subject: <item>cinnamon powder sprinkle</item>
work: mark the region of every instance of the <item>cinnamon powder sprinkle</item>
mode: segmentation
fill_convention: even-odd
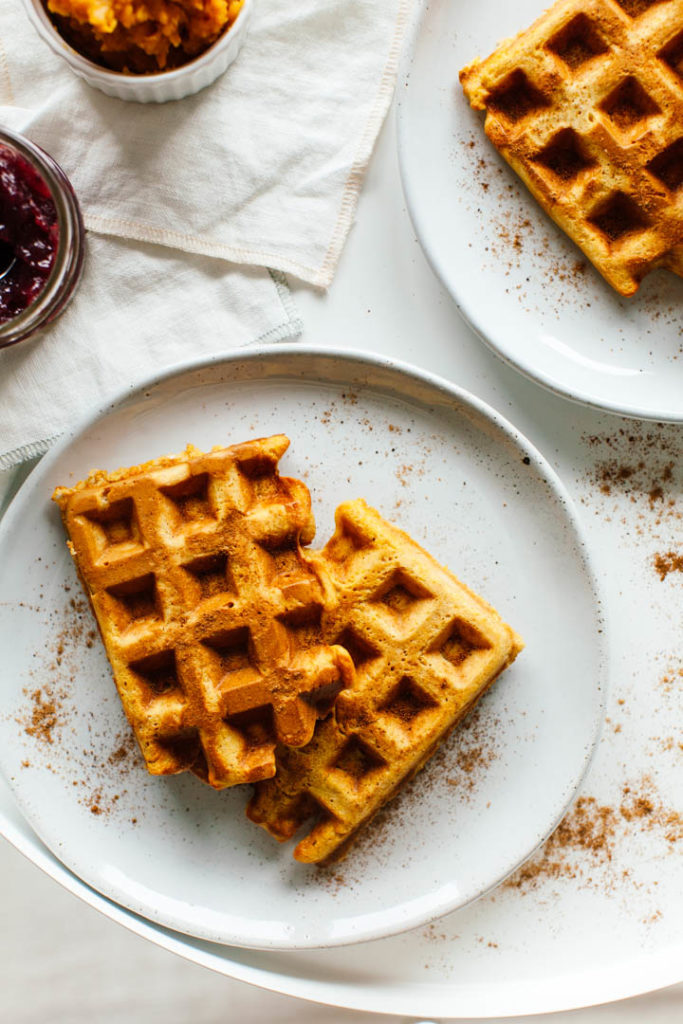
[[[458,750],[455,760],[455,764],[458,771],[458,776],[449,776],[445,779],[448,785],[469,791],[474,790],[477,784],[480,774],[491,765],[495,758],[495,749],[485,747],[480,744],[472,747],[464,747]]]
[[[497,158],[493,158],[487,153],[469,162],[467,178],[462,181],[464,195],[471,195],[472,206],[488,224],[487,241],[482,271],[493,266],[508,279],[505,293],[514,297],[528,310],[536,303],[527,290],[530,270],[540,271],[543,289],[550,288],[547,296],[553,300],[555,316],[559,318],[561,306],[581,304],[590,307],[590,301],[586,297],[586,261],[576,258],[574,249],[538,209],[531,216],[523,197],[524,189],[520,182],[511,179],[508,170],[501,166]],[[479,149],[481,139],[477,136],[466,143],[469,149]],[[471,194],[472,182],[478,191],[478,195]]]
[[[52,744],[54,739],[54,732],[60,724],[60,715],[55,694],[48,684],[41,688],[37,688],[28,694],[30,701],[30,709],[21,724],[23,724],[25,733],[43,743]]]
[[[623,785],[620,803],[614,806],[601,804],[592,796],[580,797],[538,853],[503,883],[505,888],[526,892],[536,889],[543,880],[563,878],[582,881],[586,885],[598,885],[604,890],[609,890],[608,877],[618,846],[635,833],[653,833],[671,849],[678,843],[683,841],[683,813],[665,806],[658,797],[652,780],[646,775],[637,786]],[[629,877],[627,871],[620,874],[621,881]]]
[[[654,566],[660,580],[664,581],[671,572],[683,572],[683,554],[677,554],[671,551],[665,554],[659,553],[654,556]]]
[[[133,757],[135,753],[136,745],[132,731],[109,756],[108,763],[112,765],[117,765],[121,768],[129,757]]]
[[[632,537],[639,538],[647,544],[646,563],[662,583],[672,573],[683,572],[683,511],[680,500],[682,484],[683,449],[680,434],[665,424],[642,426],[634,424],[610,434],[584,436],[584,440],[597,457],[587,475],[596,492],[581,499],[584,505],[594,504],[596,512],[608,521],[620,524]]]
[[[114,734],[97,726],[91,715],[75,705],[73,681],[82,668],[83,647],[91,648],[97,639],[88,602],[84,598],[68,596],[61,611],[50,614],[46,627],[53,639],[51,643],[36,652],[34,665],[29,674],[36,681],[23,689],[25,702],[18,712],[17,721],[34,745],[33,756],[22,761],[22,768],[49,771],[63,778],[75,788],[75,799],[94,816],[110,815],[128,791],[124,784],[129,773],[141,771],[140,756],[134,736],[127,724]],[[101,701],[115,703],[117,697],[110,678],[102,678]],[[86,745],[65,741],[65,734],[77,735],[79,728]],[[58,743],[61,748],[59,759],[55,760],[52,752]],[[129,799],[126,810],[132,810]]]
[[[506,880],[503,887],[524,890],[535,889],[540,880],[564,878],[576,879],[581,871],[580,865],[572,858],[574,854],[587,853],[593,865],[611,861],[617,822],[617,816],[612,808],[599,804],[594,797],[580,797],[573,808],[546,842],[539,853]]]

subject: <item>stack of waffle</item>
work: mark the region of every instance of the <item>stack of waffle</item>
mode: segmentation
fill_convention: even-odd
[[[202,453],[189,447],[185,453],[112,473],[95,473],[77,486],[55,491],[76,566],[93,608],[121,699],[150,772],[161,775],[190,770],[217,789],[245,782],[257,784],[247,814],[279,840],[288,839],[311,817],[312,829],[294,850],[297,860],[317,863],[339,856],[359,828],[412,777],[520,650],[522,642],[490,606],[469,590],[408,537],[360,500],[339,507],[336,533],[322,551],[307,551],[314,532],[309,492],[302,482],[278,476],[278,462],[290,442],[278,436]]]

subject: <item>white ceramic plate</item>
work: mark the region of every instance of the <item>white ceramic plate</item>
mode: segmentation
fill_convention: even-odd
[[[399,86],[399,153],[404,189],[413,223],[428,259],[470,325],[503,359],[537,382],[570,399],[626,415],[672,421],[683,421],[683,280],[663,270],[649,275],[634,298],[621,299],[589,264],[580,251],[544,213],[484,135],[482,117],[470,109],[458,82],[458,70],[475,57],[488,55],[502,39],[528,26],[548,4],[541,0],[525,0],[509,5],[500,0],[433,0],[426,8]]]
[[[97,891],[153,921],[196,937],[248,947],[290,949],[341,944],[395,933],[465,905],[496,884],[532,853],[561,817],[587,769],[597,738],[603,708],[600,618],[593,580],[576,520],[562,486],[541,456],[492,410],[447,383],[401,366],[350,354],[322,354],[285,346],[181,370],[136,391],[87,423],[45,457],[21,489],[1,525],[0,646],[4,653],[1,675],[0,766],[29,822],[56,856]],[[192,777],[150,778],[127,743],[128,730],[67,553],[59,518],[48,497],[56,484],[80,478],[93,466],[109,468],[180,449],[189,441],[201,447],[286,430],[293,443],[282,470],[305,479],[312,491],[320,541],[331,533],[334,507],[345,498],[364,495],[496,605],[527,641],[527,649],[482,703],[471,728],[456,736],[378,822],[372,825],[340,868],[324,872],[294,864],[289,846],[281,847],[244,818],[244,790],[215,793]]]

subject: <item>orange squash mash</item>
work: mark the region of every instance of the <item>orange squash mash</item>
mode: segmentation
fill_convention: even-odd
[[[206,50],[237,18],[244,0],[46,0],[46,6],[59,32],[73,48],[100,65],[116,70],[135,74],[155,72],[180,66]]]

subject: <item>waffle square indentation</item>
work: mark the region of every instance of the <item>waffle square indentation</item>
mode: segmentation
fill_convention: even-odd
[[[680,79],[683,79],[683,29],[673,36],[669,42],[659,51],[658,56]]]
[[[160,488],[161,492],[172,502],[179,514],[182,523],[190,523],[215,518],[209,497],[209,473],[199,473],[188,477],[179,483]]]
[[[224,629],[204,638],[202,642],[212,652],[221,677],[251,667],[250,644],[250,632],[247,626],[239,626],[231,629]]]
[[[547,47],[569,66],[572,70],[576,70],[596,56],[607,52],[609,48],[603,37],[595,24],[583,11],[577,15],[548,41]]]
[[[414,579],[406,572],[402,570],[398,570],[389,577],[371,599],[372,603],[379,606],[398,622],[413,614],[416,610],[433,596],[421,583]]]
[[[665,185],[670,191],[675,191],[683,185],[683,136],[669,146],[647,164],[647,169]]]
[[[384,766],[384,760],[357,736],[353,736],[345,745],[334,763],[333,767],[349,776],[358,785],[369,775],[374,771]]]
[[[436,648],[442,656],[456,668],[469,658],[475,651],[489,649],[491,644],[472,624],[457,618],[451,622],[445,633],[437,643]]]
[[[648,11],[652,7],[668,0],[616,0],[617,4],[632,18],[637,18]]]
[[[414,719],[425,711],[438,706],[435,700],[427,693],[410,677],[404,676],[388,699],[378,709],[397,719],[406,726],[410,726]]]
[[[656,102],[651,98],[635,76],[629,75],[623,79],[615,89],[600,104],[601,108],[620,132],[630,132],[650,117],[660,113],[660,109]]]
[[[115,600],[115,613],[119,621],[119,626],[125,627],[140,620],[161,620],[162,612],[154,574],[148,573],[141,577],[123,582],[109,587],[106,592]]]
[[[336,638],[335,643],[340,645],[346,649],[350,656],[357,671],[365,667],[374,660],[378,658],[380,653],[374,645],[368,640],[351,627],[348,627]]]
[[[594,211],[588,221],[599,230],[608,242],[615,243],[620,241],[627,236],[645,230],[648,226],[648,221],[645,215],[627,194],[620,192],[616,192]]]
[[[201,600],[223,593],[236,593],[236,588],[229,569],[227,553],[217,553],[212,555],[202,556],[184,564],[183,568],[192,576],[198,586],[197,598]]]
[[[510,122],[515,123],[544,107],[548,106],[548,101],[540,91],[533,84],[520,68],[509,75],[492,91],[489,102],[491,109],[504,117]]]
[[[546,168],[557,178],[566,183],[573,181],[585,170],[596,165],[595,161],[587,151],[585,145],[578,134],[571,128],[567,127],[556,133],[535,158],[535,162]]]
[[[152,696],[157,696],[169,694],[173,692],[183,693],[177,668],[174,650],[165,650],[132,662],[129,667],[141,680]]]

